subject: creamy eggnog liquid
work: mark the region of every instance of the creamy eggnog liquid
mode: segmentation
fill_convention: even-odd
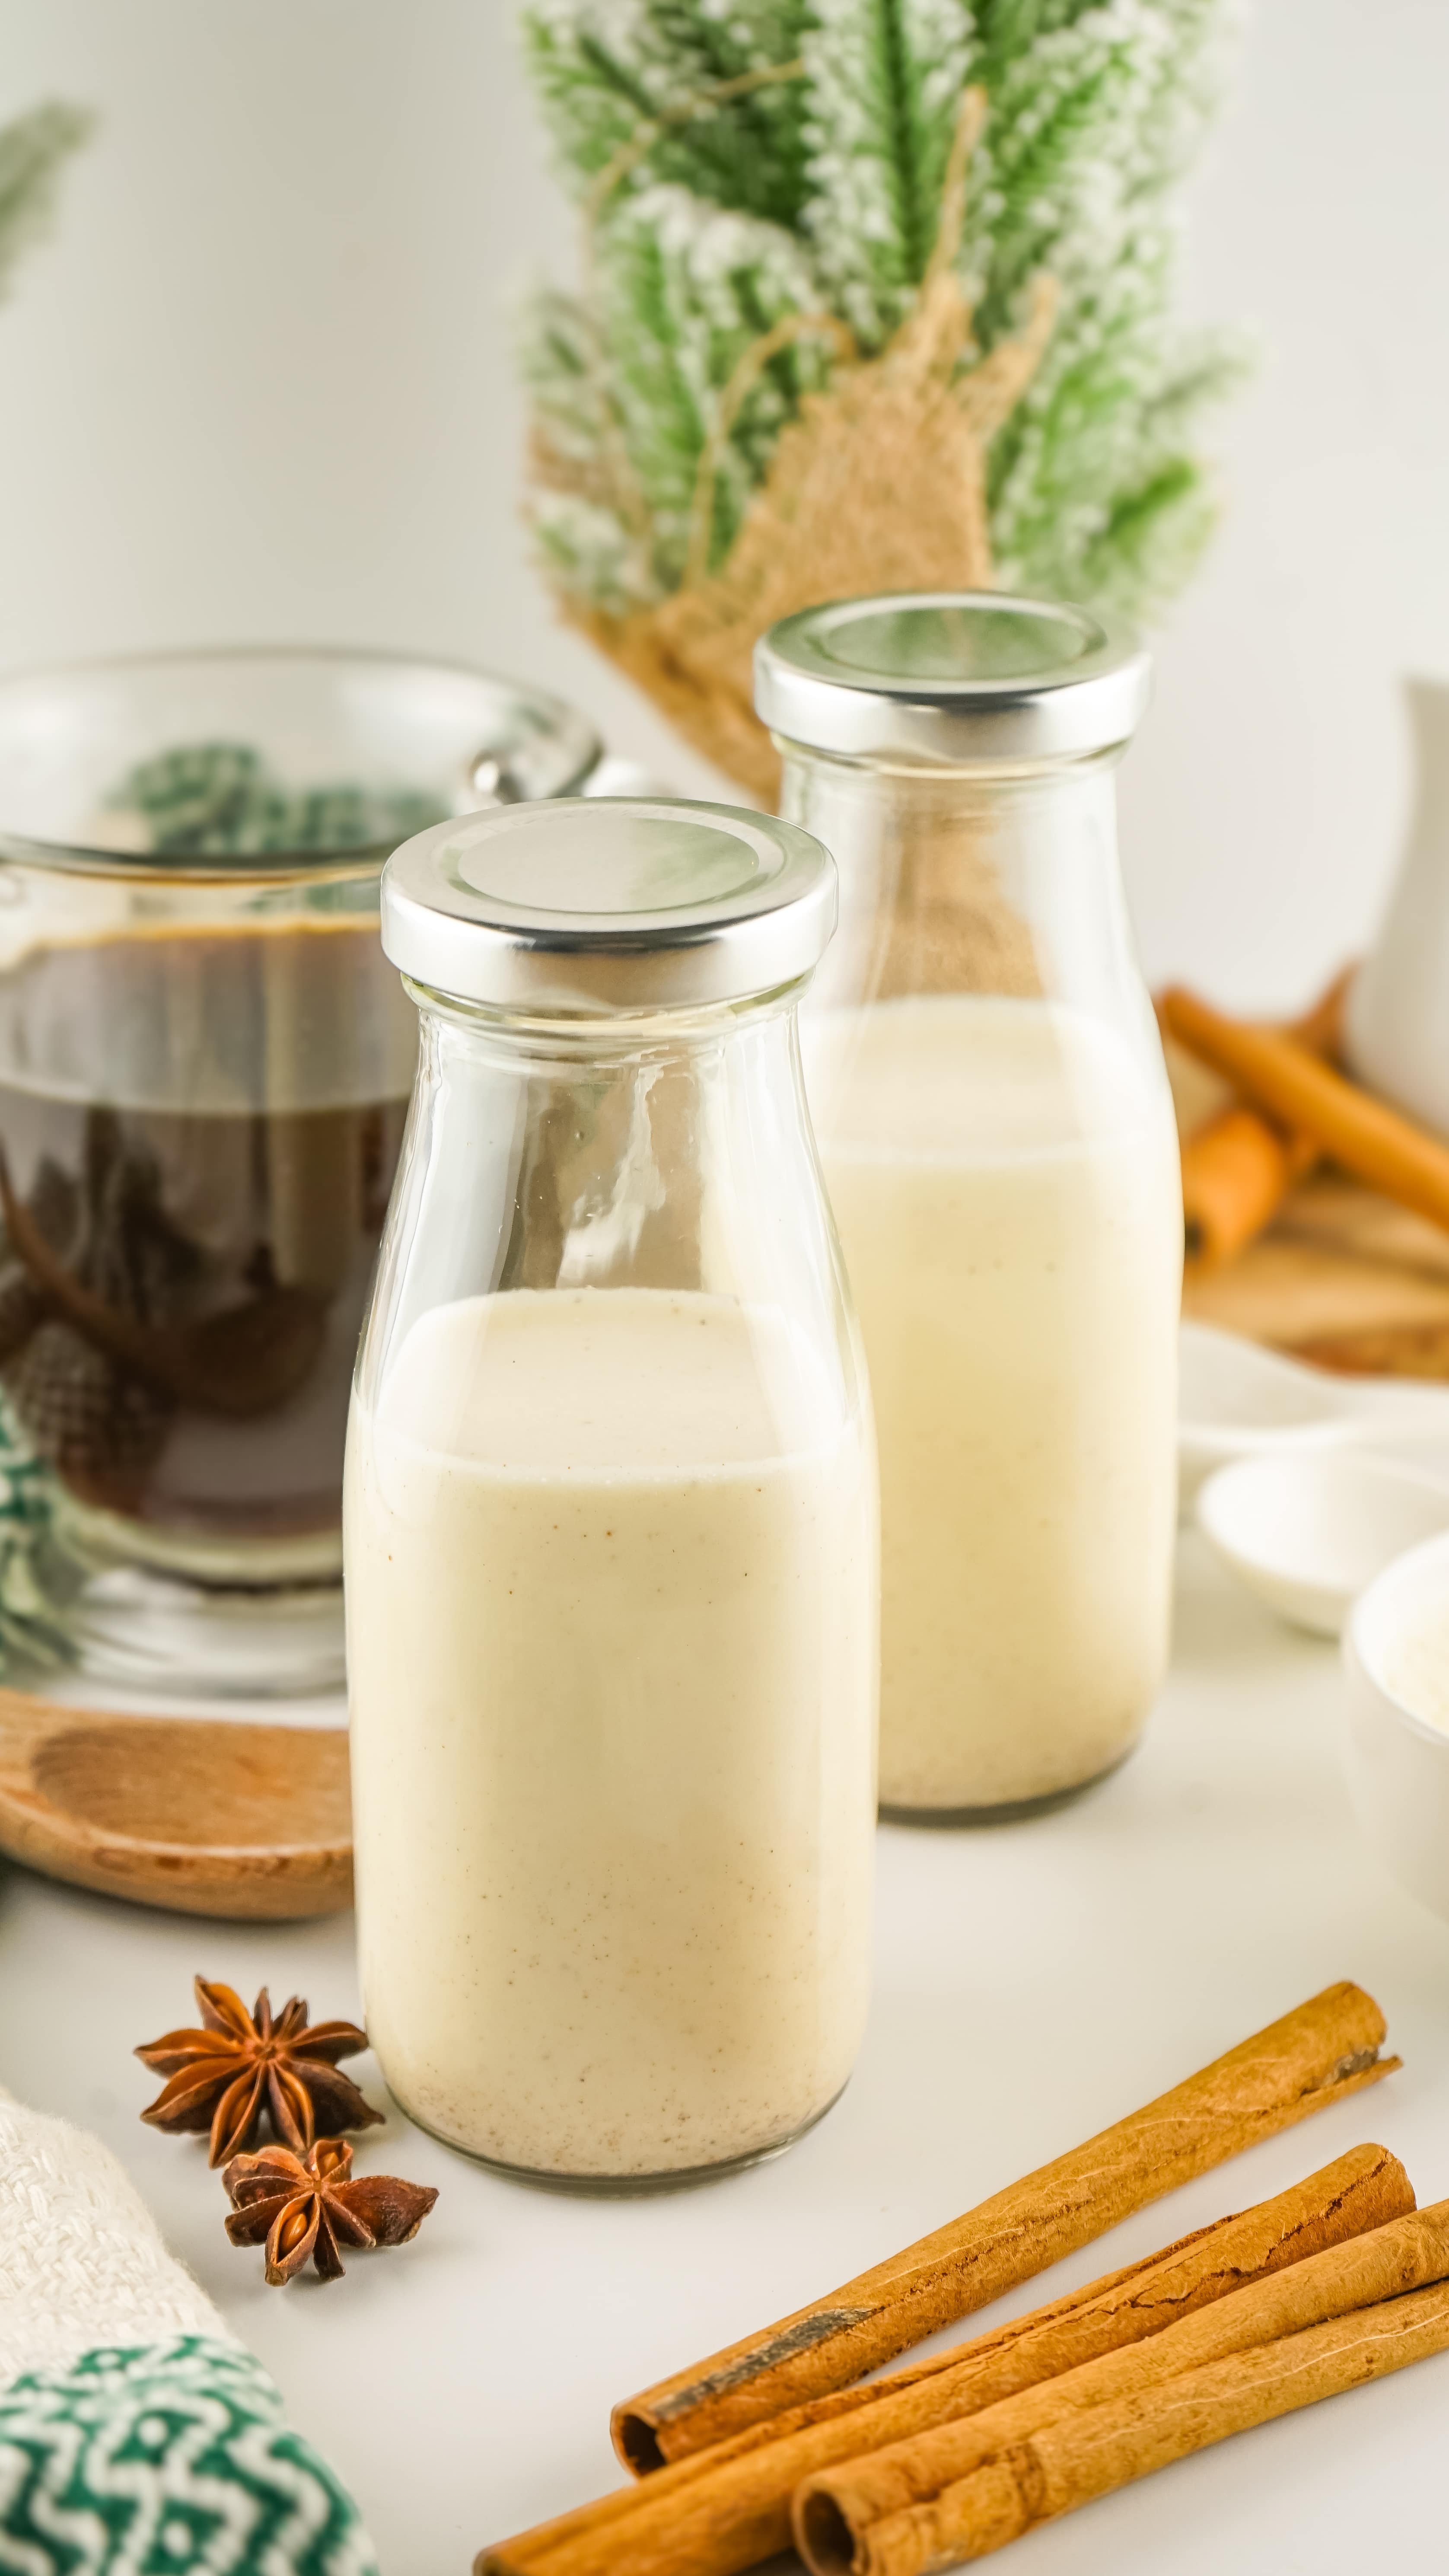
[[[934,996],[890,1001],[817,1023],[807,1055],[812,1105],[868,1359],[880,1450],[883,1547],[882,1803],[901,1810],[972,1810],[1039,1798],[1087,1781],[1113,1764],[1135,1740],[1165,1667],[1175,1503],[1175,1370],[1182,1232],[1176,1141],[1166,1100],[1111,1032],[1047,1002]]]
[[[874,1805],[877,1551],[874,1468],[868,1422],[842,1423],[817,1355],[776,1316],[699,1294],[587,1289],[497,1294],[444,1306],[412,1325],[372,1415],[355,1403],[346,1467],[345,1544],[360,1949],[368,2027],[391,2085],[416,2119],[471,2152],[538,2173],[619,2179],[705,2167],[781,2144],[826,2107],[847,2080],[866,2015]]]

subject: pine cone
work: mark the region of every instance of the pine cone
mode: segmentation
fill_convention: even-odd
[[[48,1154],[40,1162],[26,1202],[39,1230],[61,1258],[69,1257],[77,1229],[80,1213],[80,1193],[76,1179]]]
[[[54,1319],[41,1323],[7,1375],[7,1387],[24,1426],[40,1454],[81,1491],[114,1507],[127,1508],[164,1442],[171,1409],[164,1399],[123,1373],[65,1322]]]
[[[86,1123],[86,1231],[74,1266],[79,1280],[108,1304],[140,1321],[165,1322],[174,1314],[177,1298],[200,1267],[199,1251],[166,1214],[160,1170],[148,1146],[128,1138],[118,1118],[110,1111],[92,1110]]]
[[[46,1301],[19,1262],[0,1262],[0,1367],[19,1352],[46,1315]]]

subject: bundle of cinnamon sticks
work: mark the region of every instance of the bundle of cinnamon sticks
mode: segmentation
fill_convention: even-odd
[[[1190,2452],[1449,2347],[1449,2201],[1421,2211],[1402,2165],[1380,2145],[1359,2146],[1286,2192],[924,2362],[865,2383],[862,2375],[944,2325],[975,2311],[1180,2183],[1390,2072],[1383,2016],[1370,1997],[1349,1984],[1332,1987],[1118,2124],[810,2306],[616,2408],[614,2442],[639,2482],[480,2553],[474,2576],[734,2576],[794,2542],[814,2576],[923,2576],[970,2560]]]
[[[1449,1146],[1349,1078],[1340,1061],[1343,1005],[1351,970],[1346,970],[1305,1017],[1282,1028],[1237,1021],[1181,987],[1158,997],[1157,1010],[1164,1037],[1228,1086],[1226,1100],[1183,1140],[1183,1188],[1188,1257],[1207,1268],[1237,1255],[1269,1223],[1290,1190],[1322,1160],[1332,1160],[1371,1188],[1449,1231]]]

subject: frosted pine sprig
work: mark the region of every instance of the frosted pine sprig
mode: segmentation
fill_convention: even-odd
[[[817,0],[801,47],[809,78],[805,121],[808,191],[800,216],[837,310],[867,348],[878,347],[905,315],[936,238],[949,145],[972,64],[974,19],[966,0]]]
[[[574,462],[573,489],[590,504],[583,514],[548,496],[539,514],[553,560],[565,567],[572,552],[604,568],[607,589],[640,605],[675,588],[685,568],[700,467],[720,396],[743,358],[782,315],[812,309],[821,298],[807,251],[789,232],[748,216],[721,211],[674,185],[632,190],[600,234],[593,311],[550,295],[536,303],[525,357],[542,431],[554,454]],[[714,483],[712,556],[721,556],[803,390],[824,376],[820,349],[803,345],[782,352],[760,375],[739,407]],[[647,523],[650,539],[641,552],[637,524]]]
[[[1185,343],[1172,323],[1180,190],[1216,97],[1232,0],[648,0],[533,0],[525,21],[530,60],[565,169],[585,210],[593,251],[581,298],[539,297],[526,348],[543,462],[536,515],[541,543],[559,586],[582,605],[614,611],[666,597],[684,577],[701,467],[743,352],[789,314],[834,316],[865,356],[880,348],[909,310],[936,238],[948,152],[968,82],[987,91],[988,127],[974,161],[960,266],[976,302],[973,358],[1020,329],[1032,277],[1048,269],[1059,291],[1056,330],[1036,378],[991,447],[988,483],[992,542],[1000,577],[1144,613],[1181,584],[1211,524],[1212,499],[1198,438],[1242,362],[1230,344],[1206,335]],[[803,394],[828,374],[826,343],[808,335],[772,358],[720,439],[709,560],[720,562]]]
[[[647,122],[660,127],[643,183],[676,180],[712,203],[793,226],[798,220],[804,177],[801,99],[772,78],[732,99],[727,115],[690,117],[690,106],[753,75],[769,75],[798,57],[807,15],[806,0],[735,0],[723,7],[701,0],[538,0],[525,15],[525,39],[533,75],[571,183],[582,195]]]

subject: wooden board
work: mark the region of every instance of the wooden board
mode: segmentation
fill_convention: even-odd
[[[1237,1331],[1296,1356],[1345,1372],[1449,1380],[1449,1234],[1336,1173],[1311,1177],[1295,1191],[1270,1229],[1234,1261],[1216,1272],[1189,1276],[1183,1291],[1186,1316]]]

